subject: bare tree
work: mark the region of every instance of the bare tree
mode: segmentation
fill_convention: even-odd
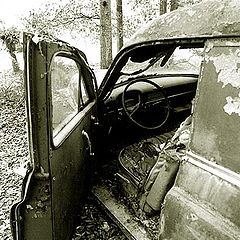
[[[122,0],[116,0],[116,11],[117,27],[117,49],[120,50],[122,48],[123,44],[123,17],[122,4]]]
[[[159,4],[160,2],[160,15],[165,14],[167,11],[167,0],[160,0]]]
[[[81,34],[81,36],[90,36],[96,38],[99,36],[99,30],[100,26],[99,21],[100,20],[99,3],[97,0],[93,1],[81,0],[83,1],[75,0],[69,0],[62,3],[61,1],[57,2],[56,1],[47,3],[38,9],[32,9],[29,14],[22,18],[23,25],[27,31],[33,32],[37,34],[49,34],[54,36],[58,38],[62,31],[66,31]]]
[[[101,58],[100,67],[103,69],[107,69],[112,61],[112,34],[111,15],[111,0],[100,0],[100,41],[101,49],[100,54],[101,52]]]
[[[20,32],[13,27],[10,27],[12,28],[1,30],[0,31],[0,38],[3,42],[5,44],[6,48],[9,53],[11,57],[12,64],[13,70],[15,73],[20,71],[19,63],[18,63],[16,55],[16,49],[18,44],[19,46],[20,42],[19,40],[20,36]]]

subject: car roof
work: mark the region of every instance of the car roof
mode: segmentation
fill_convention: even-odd
[[[208,0],[192,6],[178,9],[160,16],[139,29],[125,45],[124,47],[145,42],[158,40],[182,38],[211,37],[236,35],[240,35],[240,0]]]
[[[240,11],[240,0],[203,0],[203,2],[188,7],[180,8],[171,12],[162,15],[151,21],[139,29],[117,54],[109,68],[98,90],[99,99],[103,99],[114,84],[119,76],[119,70],[124,63],[124,58],[128,53],[137,48],[149,46],[154,46],[158,43],[162,44],[166,41],[168,43],[172,41],[181,43],[183,42],[187,43],[188,41],[194,40],[197,44],[210,38],[227,37],[236,36],[240,37],[240,19],[239,15]]]

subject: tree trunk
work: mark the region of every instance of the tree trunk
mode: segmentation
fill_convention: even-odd
[[[111,0],[100,0],[100,36],[101,60],[100,65],[101,69],[105,69],[109,67],[109,66],[112,61],[112,35],[111,16]]]
[[[11,57],[13,70],[15,73],[19,72],[20,70],[19,64],[17,60],[15,52],[9,52]]]
[[[165,14],[167,11],[167,0],[160,0],[160,15]]]
[[[118,51],[122,48],[123,44],[123,19],[122,4],[122,0],[116,0],[116,10],[117,26],[117,47]]]
[[[171,0],[170,11],[172,11],[178,8],[178,0]]]
[[[19,62],[18,64],[17,58],[15,52],[15,44],[11,42],[5,41],[5,44],[11,57],[12,64],[13,70],[15,73],[20,71]]]

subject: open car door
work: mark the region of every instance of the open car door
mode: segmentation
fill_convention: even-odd
[[[11,210],[11,217],[13,234],[15,239],[35,240],[40,239],[48,240],[53,239],[61,240],[71,239],[75,218],[88,183],[91,172],[90,168],[93,164],[94,148],[93,138],[95,133],[96,107],[96,88],[94,76],[88,65],[84,54],[66,43],[52,39],[41,39],[25,33],[24,41],[25,77],[28,119],[29,141],[30,145],[31,165],[23,184],[21,201],[13,206]]]

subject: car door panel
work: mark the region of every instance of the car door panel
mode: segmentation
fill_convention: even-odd
[[[63,226],[67,226],[69,224],[74,225],[74,218],[70,219],[73,222],[69,222],[70,217],[75,215],[76,210],[80,209],[81,198],[84,194],[86,187],[90,182],[90,174],[91,161],[88,143],[85,137],[82,133],[82,131],[86,131],[89,135],[90,140],[93,135],[90,124],[93,109],[90,109],[81,120],[80,124],[76,127],[69,137],[65,140],[59,148],[52,150],[51,157],[52,180],[53,210],[53,218],[55,229],[55,239],[68,239],[68,233],[62,230]],[[79,156],[83,159],[88,159],[88,161],[80,161]],[[74,144],[80,147],[78,148],[74,148],[74,152],[73,149]]]
[[[68,44],[51,39],[40,39],[31,35],[25,34],[24,39],[25,69],[25,76],[28,119],[30,153],[32,162],[27,175],[24,180],[22,192],[22,200],[18,203],[14,205],[11,211],[11,217],[13,233],[15,239],[71,239],[71,235],[74,227],[74,221],[77,214],[76,209],[80,208],[80,200],[84,197],[84,193],[86,186],[86,176],[91,176],[88,167],[91,167],[90,161],[94,159],[90,154],[90,150],[93,151],[94,146],[89,146],[89,142],[94,138],[95,130],[92,119],[96,118],[96,100],[92,73],[88,66],[84,55],[78,50],[69,46]],[[89,97],[85,105],[81,107],[78,99],[78,111],[62,128],[56,136],[53,138],[53,96],[51,88],[53,84],[51,74],[51,66],[54,56],[58,53],[65,57],[73,60],[79,68],[85,82]],[[60,73],[62,78],[71,79],[66,74]],[[81,133],[87,133],[88,139],[86,141],[86,136]],[[57,143],[52,139],[56,138]],[[78,93],[78,98],[82,93]]]

